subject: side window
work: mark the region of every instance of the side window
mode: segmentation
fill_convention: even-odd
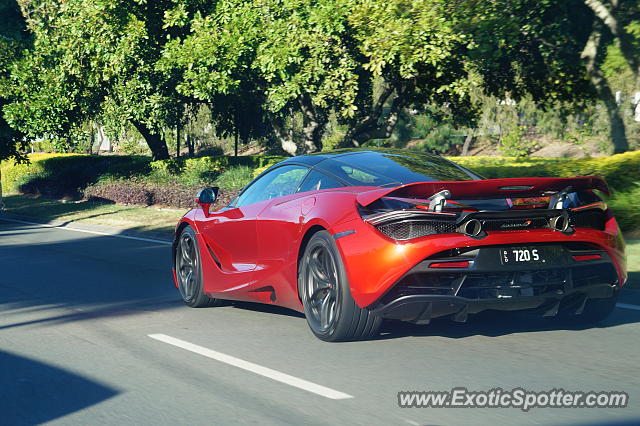
[[[303,166],[291,165],[276,168],[263,176],[246,189],[239,197],[235,203],[235,207],[239,207],[282,196],[288,195],[294,193],[309,169]]]
[[[307,176],[304,180],[298,191],[299,192],[314,191],[324,189],[335,188],[344,186],[344,185],[322,173],[315,170],[312,170]]]

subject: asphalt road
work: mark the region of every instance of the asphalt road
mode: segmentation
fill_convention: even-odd
[[[486,315],[463,325],[441,320],[426,326],[390,324],[376,341],[334,344],[321,342],[312,336],[302,316],[284,309],[243,303],[218,308],[192,309],[183,306],[170,278],[170,246],[159,243],[0,221],[0,425],[41,423],[89,425],[112,424],[382,424],[386,425],[453,424],[640,424],[640,310],[619,307],[600,327],[585,329],[558,329],[541,320],[511,315]],[[526,412],[513,408],[398,408],[398,390],[449,390],[457,386],[477,390],[524,388],[528,390],[627,391],[631,397],[627,408],[603,409],[534,408]],[[622,294],[622,303],[640,307],[640,293],[629,289]],[[193,346],[189,350],[158,340],[158,335],[167,336]],[[321,390],[317,393],[303,389],[309,382]],[[346,399],[327,398],[327,389]],[[302,388],[294,386],[299,379],[307,380]]]

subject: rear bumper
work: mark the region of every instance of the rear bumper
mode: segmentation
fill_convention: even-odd
[[[466,322],[468,315],[488,310],[515,311],[525,311],[543,316],[554,316],[561,312],[571,312],[577,315],[583,312],[586,302],[590,299],[608,298],[614,296],[618,290],[618,286],[609,284],[599,284],[575,290],[562,294],[553,292],[537,296],[527,296],[504,299],[499,298],[491,299],[469,299],[457,296],[423,295],[407,295],[396,298],[386,303],[382,303],[371,309],[374,314],[387,318],[408,321],[420,324],[428,324],[432,318],[450,316],[454,321]]]
[[[463,249],[461,253],[456,254],[449,251],[427,258],[408,271],[376,302],[367,308],[382,317],[422,323],[427,323],[433,318],[450,315],[455,320],[465,322],[468,315],[487,310],[529,310],[544,316],[555,316],[560,310],[581,314],[587,300],[613,297],[620,287],[617,272],[613,261],[606,251],[594,245],[581,243],[548,244],[539,243],[524,245],[509,245],[510,249],[519,246],[536,247],[545,257],[545,263],[503,264],[499,257],[505,245]]]
[[[404,242],[395,241],[381,233],[373,226],[357,218],[332,229],[332,233],[351,231],[349,235],[337,239],[336,243],[343,259],[352,295],[357,305],[362,308],[374,308],[387,293],[406,275],[408,271],[428,258],[444,251],[459,248],[522,245],[579,243],[590,244],[607,253],[617,272],[616,280],[621,284],[626,280],[626,267],[623,240],[614,219],[607,222],[605,231],[577,227],[572,235],[565,235],[560,232],[548,229],[535,229],[520,231],[490,231],[485,238],[477,240],[462,234],[431,235]]]

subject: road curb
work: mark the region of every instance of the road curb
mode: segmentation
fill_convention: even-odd
[[[0,220],[4,219],[28,222],[60,228],[74,229],[75,230],[93,232],[116,236],[123,236],[156,240],[166,242],[172,242],[172,235],[168,233],[149,231],[140,231],[127,229],[123,229],[100,225],[88,224],[71,221],[64,221],[52,219],[45,219],[22,215],[18,215],[5,212],[0,212]]]

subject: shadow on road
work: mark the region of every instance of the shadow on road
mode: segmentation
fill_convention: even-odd
[[[620,309],[615,309],[613,313],[605,320],[595,325],[589,326],[568,326],[559,324],[550,319],[533,316],[515,312],[509,312],[489,311],[470,316],[467,323],[457,323],[445,318],[437,318],[427,325],[417,325],[409,323],[396,321],[389,321],[383,325],[379,339],[389,339],[412,336],[436,336],[457,339],[473,336],[483,336],[494,337],[512,334],[537,332],[557,330],[584,330],[594,328],[607,328],[640,322],[640,311]]]
[[[73,232],[42,232],[42,241],[20,242],[31,229],[34,233],[43,228],[20,224],[2,222],[3,237],[0,241],[0,311],[0,330],[30,325],[42,325],[132,315],[184,307],[171,280],[171,249],[169,245]],[[385,323],[379,338],[390,339],[411,336],[438,336],[456,339],[477,335],[490,336],[567,329],[544,319],[507,312],[488,312],[469,317],[469,322],[462,324],[445,319],[437,319],[425,326],[396,322]],[[231,302],[235,308],[291,317],[301,321],[304,317],[300,313],[276,306],[245,302]],[[610,317],[595,327],[604,328],[640,322],[640,311],[616,309]],[[22,317],[20,321],[12,321],[13,315]],[[637,290],[629,290],[639,297]]]
[[[146,312],[183,307],[171,278],[171,250],[169,245],[68,231],[52,232],[40,227],[16,223],[0,222],[2,234],[0,241],[0,309],[0,330],[34,324],[50,324],[116,316],[135,315]]]
[[[117,395],[119,391],[65,370],[45,364],[41,362],[0,351],[0,395],[0,423],[7,425],[30,425],[41,424],[67,415],[93,405]]]
[[[421,337],[436,336],[455,339],[463,338],[477,335],[493,337],[512,334],[536,332],[555,330],[583,330],[591,328],[606,328],[640,322],[640,311],[617,309],[605,321],[593,326],[562,326],[547,319],[521,313],[513,312],[488,311],[469,316],[468,323],[457,323],[445,317],[433,319],[429,325],[417,325],[406,322],[388,320],[383,325],[378,339],[392,339],[412,336]],[[282,307],[257,303],[228,301],[228,305],[238,309],[261,313],[285,316],[304,320],[304,314]]]

